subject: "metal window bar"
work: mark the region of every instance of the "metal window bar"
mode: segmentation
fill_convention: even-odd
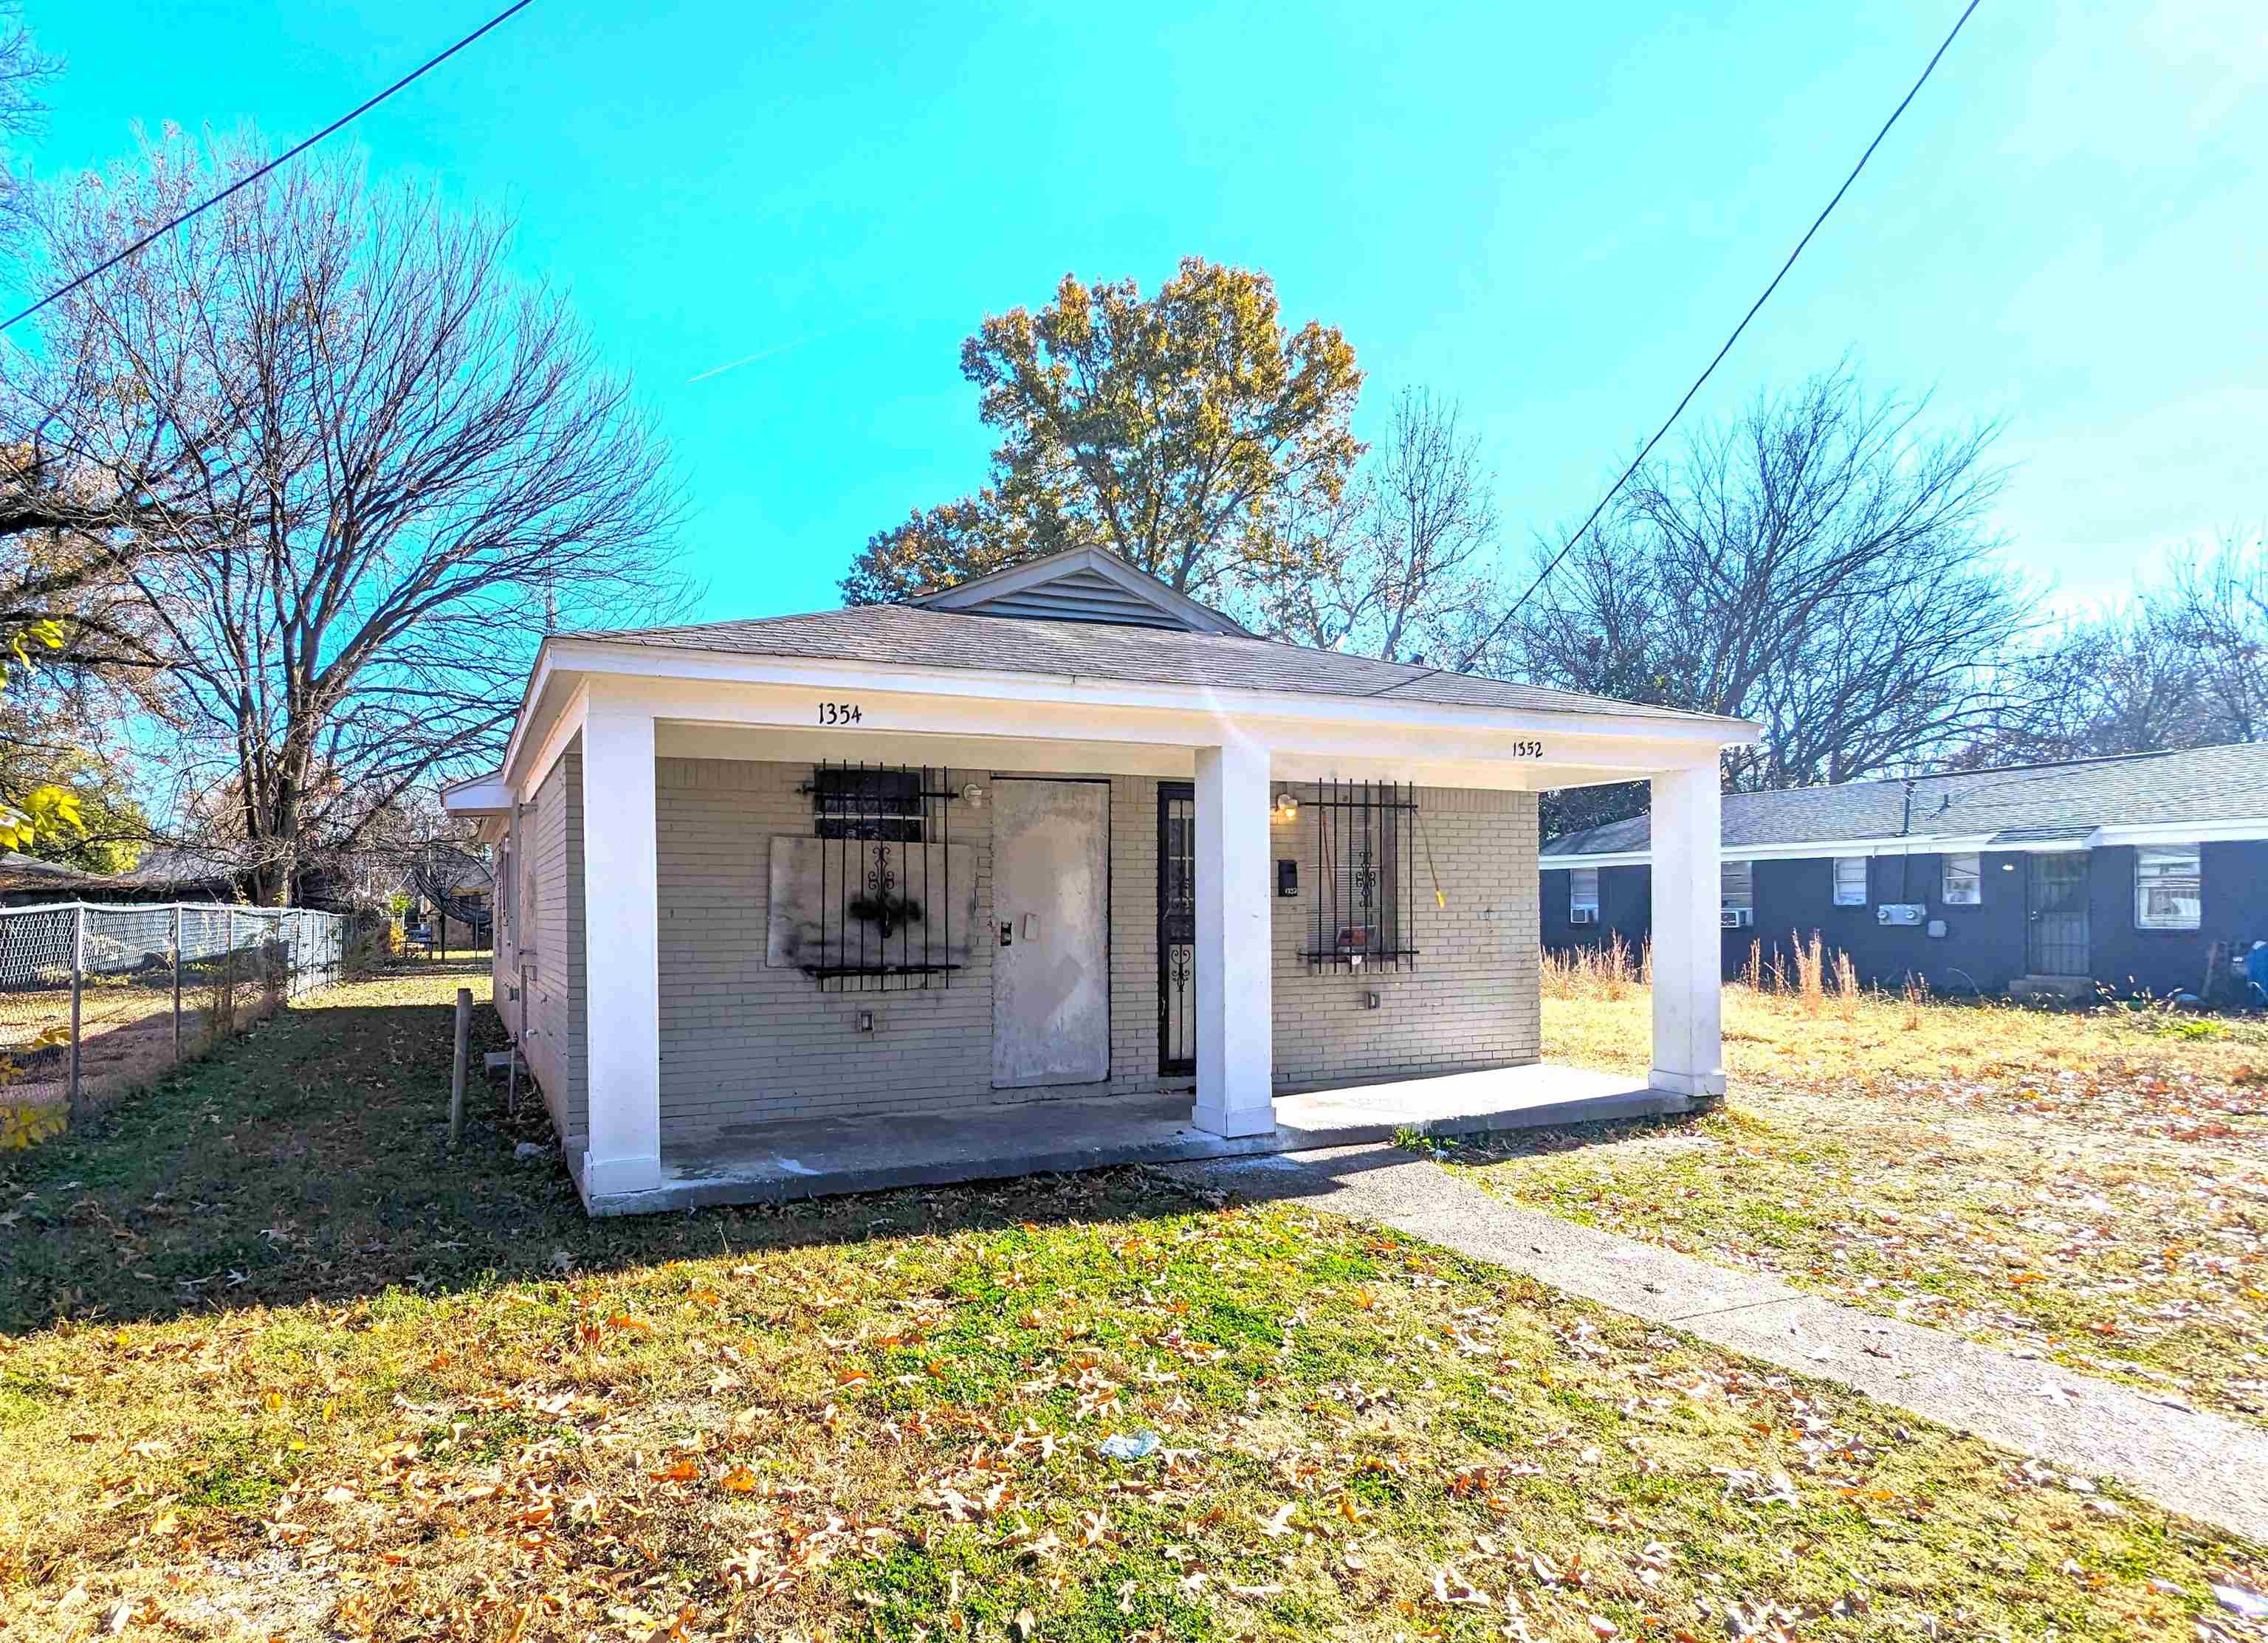
[[[951,770],[846,762],[817,765],[804,791],[813,798],[814,834],[821,840],[820,962],[803,966],[825,992],[901,991],[946,987],[960,965],[952,962]]]
[[[1195,798],[1193,783],[1160,781],[1158,790],[1158,871],[1157,900],[1159,1070],[1161,1076],[1187,1076],[1196,1071],[1196,1031],[1194,987],[1195,933]]]
[[[1315,877],[1310,943],[1303,955],[1312,970],[1378,967],[1414,970],[1418,954],[1413,934],[1415,851],[1410,835],[1418,805],[1413,784],[1335,781],[1315,783],[1313,804],[1315,818]]]

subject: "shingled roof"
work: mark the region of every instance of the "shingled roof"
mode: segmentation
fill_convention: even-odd
[[[681,627],[577,632],[563,638],[738,655],[826,659],[1182,686],[1499,708],[1513,711],[1635,716],[1748,729],[1744,722],[1486,678],[1241,635],[877,605],[799,615]]]
[[[1913,783],[1909,824],[1906,781],[1896,779],[1727,796],[1723,802],[1722,847],[1727,850],[1825,841],[1865,841],[1913,837],[1978,839],[2014,847],[2060,840],[2081,845],[2096,827],[2268,818],[2268,744],[2252,744],[1921,777]],[[1561,836],[1543,847],[1544,856],[1623,854],[1650,849],[1650,818],[1642,816]]]

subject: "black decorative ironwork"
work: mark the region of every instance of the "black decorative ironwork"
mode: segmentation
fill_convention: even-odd
[[[1195,797],[1193,783],[1166,781],[1159,785],[1157,899],[1159,1070],[1161,1076],[1193,1075],[1196,1069],[1196,1024],[1194,993],[1195,926]]]
[[[954,962],[950,838],[952,792],[949,770],[846,763],[819,765],[803,791],[813,799],[814,833],[821,841],[819,954],[840,954],[840,961],[802,965],[825,992],[943,988],[961,964]]]
[[[2087,975],[2090,969],[2088,879],[2088,855],[2075,851],[2031,854],[2027,862],[2027,965],[2032,973],[2042,975]]]
[[[1410,921],[1416,902],[1413,852],[1405,835],[1414,826],[1418,805],[1414,786],[1389,783],[1328,781],[1316,784],[1313,800],[1315,846],[1311,942],[1303,955],[1312,968],[1414,967],[1418,955]]]
[[[924,803],[930,773],[925,769],[848,764],[817,767],[808,788],[814,803],[815,833],[821,838],[848,838],[909,843],[922,842],[927,817]]]

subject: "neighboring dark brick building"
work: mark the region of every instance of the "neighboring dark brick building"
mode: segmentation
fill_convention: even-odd
[[[2160,994],[2202,987],[2212,946],[2236,955],[2268,935],[2268,744],[1726,796],[1723,820],[1726,975],[1736,975],[1760,939],[1768,956],[1816,931],[1830,946],[1850,952],[1867,981],[1894,987],[1913,974],[1933,987],[1988,992],[2070,990],[2079,981]],[[1648,818],[1641,817],[1552,840],[1541,853],[1543,944],[1562,950],[1620,935],[1633,945],[1647,938],[1651,904]]]

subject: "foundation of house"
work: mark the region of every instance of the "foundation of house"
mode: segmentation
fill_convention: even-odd
[[[2090,977],[2029,974],[2012,979],[2007,989],[2011,997],[2021,1001],[2053,1001],[2084,1002],[2094,997],[2097,986]]]
[[[1389,1140],[1404,1132],[1446,1137],[1694,1111],[1709,1104],[1614,1075],[1540,1064],[1278,1095],[1273,1133],[1230,1139],[1194,1127],[1187,1094],[1022,1103],[954,1112],[786,1121],[724,1132],[696,1147],[663,1149],[661,1185],[638,1192],[584,1196],[593,1215],[644,1214],[712,1205],[765,1202],[1101,1168],[1303,1151]]]

